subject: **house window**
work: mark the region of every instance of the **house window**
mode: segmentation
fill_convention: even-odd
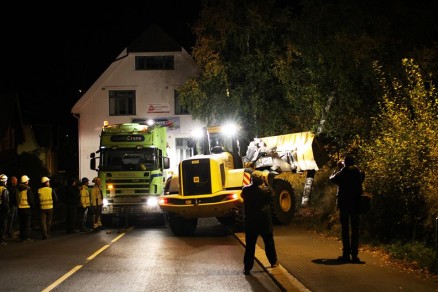
[[[179,102],[179,95],[177,91],[178,90],[174,90],[174,99],[175,115],[188,115],[190,114],[188,109],[186,106],[182,106]]]
[[[136,56],[135,59],[135,70],[174,70],[174,56]]]
[[[109,90],[109,115],[113,116],[124,115],[136,115],[136,107],[135,90],[114,90],[116,91]]]

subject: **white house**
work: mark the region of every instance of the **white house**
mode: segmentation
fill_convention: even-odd
[[[90,154],[98,150],[100,134],[104,121],[113,124],[141,121],[152,119],[168,126],[168,155],[171,159],[171,166],[175,171],[179,161],[190,155],[187,145],[187,141],[191,130],[202,125],[199,121],[194,121],[185,108],[179,104],[176,89],[184,84],[186,80],[197,75],[198,71],[197,65],[186,50],[157,26],[152,25],[120,54],[117,58],[74,105],[71,111],[78,119],[79,159],[79,177],[95,177],[97,173],[89,168]]]

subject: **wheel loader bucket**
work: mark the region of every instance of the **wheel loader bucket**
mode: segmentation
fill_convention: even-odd
[[[267,149],[275,149],[280,156],[291,154],[298,171],[314,170],[318,170],[324,166],[329,160],[329,158],[326,152],[317,141],[314,134],[311,132],[301,132],[276,136],[260,138],[266,145]]]

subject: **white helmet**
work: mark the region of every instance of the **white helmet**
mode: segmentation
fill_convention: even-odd
[[[1,174],[0,177],[0,181],[5,182],[7,182],[8,178],[5,174]]]
[[[45,183],[51,180],[47,177],[42,177],[41,182],[41,183]]]
[[[23,175],[21,178],[21,183],[24,183],[29,181],[30,180],[28,176],[27,175]]]

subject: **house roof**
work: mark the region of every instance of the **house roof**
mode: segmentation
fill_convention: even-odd
[[[127,47],[127,53],[144,52],[176,52],[182,50],[182,46],[162,30],[159,26],[155,24],[151,24],[138,38]]]

